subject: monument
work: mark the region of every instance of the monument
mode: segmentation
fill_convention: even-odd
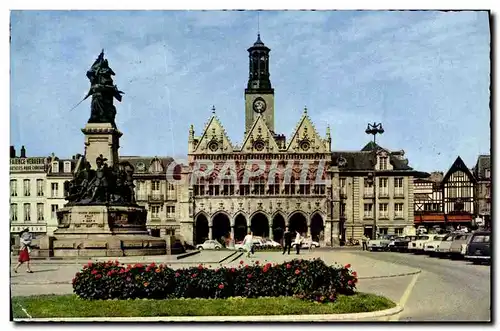
[[[146,227],[146,209],[138,205],[135,200],[133,177],[134,167],[128,162],[120,162],[118,157],[119,139],[122,135],[115,123],[116,109],[113,103],[115,98],[121,102],[123,92],[119,91],[112,78],[115,74],[104,57],[104,49],[86,74],[92,86],[84,100],[91,96],[91,115],[83,131],[85,138],[85,153],[78,161],[73,179],[66,182],[64,187],[67,204],[57,212],[58,229],[54,231],[54,236],[42,238],[40,248],[44,255],[59,257],[72,256],[90,257],[95,256],[130,256],[166,254],[166,242],[162,239],[149,236]]]

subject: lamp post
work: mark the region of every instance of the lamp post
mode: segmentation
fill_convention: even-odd
[[[374,216],[373,220],[372,239],[376,239],[377,229],[377,196],[376,191],[376,170],[377,172],[376,166],[377,162],[375,161],[372,177],[373,183]],[[383,134],[384,130],[381,123],[374,123],[372,124],[368,123],[365,133],[373,135],[373,148],[372,150],[375,156],[375,160],[377,160],[376,135],[379,134]]]

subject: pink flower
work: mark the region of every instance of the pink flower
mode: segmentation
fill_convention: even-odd
[[[178,273],[177,271],[175,274],[175,277],[179,277],[180,275],[179,271]]]
[[[231,272],[235,272],[236,270],[234,267],[230,269]]]
[[[150,266],[146,267],[145,271],[148,272],[150,271],[150,267],[148,267]]]
[[[244,262],[243,260],[240,260],[240,263],[241,265],[245,263]]]
[[[286,266],[287,269],[290,269],[291,267],[290,263],[289,265],[288,263]]]
[[[350,280],[348,282],[349,287],[350,286],[354,283]]]
[[[344,267],[347,269],[351,267],[351,265],[350,264],[346,264]]]
[[[203,269],[203,265],[201,264],[199,264],[198,269],[201,270]]]
[[[217,287],[220,289],[224,289],[224,284],[221,284]]]
[[[252,278],[252,274],[248,274],[247,277],[247,278],[251,279],[249,278]]]
[[[130,282],[132,280],[130,279],[132,278],[128,277],[125,279]]]
[[[263,269],[263,273],[266,273],[268,271],[268,267],[266,265]]]
[[[143,265],[139,263],[140,264],[136,264],[135,267],[136,268],[142,268],[143,266]]]
[[[101,274],[97,274],[95,277],[97,279],[99,279],[103,276]]]
[[[296,275],[300,274],[300,270],[298,269],[296,269],[295,272]]]
[[[357,272],[353,271],[355,272],[352,272],[352,275],[355,277],[357,277]]]
[[[196,273],[192,275],[192,278],[194,278],[198,275]]]
[[[94,269],[94,270],[91,271],[91,274],[94,275],[98,273],[98,271]]]

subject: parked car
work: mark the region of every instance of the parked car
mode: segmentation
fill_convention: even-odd
[[[439,234],[441,235],[436,235],[433,240],[428,242],[424,243],[424,252],[429,254],[430,256],[435,255],[436,251],[439,246],[441,242],[446,236],[446,234]]]
[[[318,242],[310,240],[305,240],[307,241],[302,242],[301,247],[303,249],[315,248],[320,247],[320,244]],[[295,248],[297,244],[294,241],[292,244],[292,248]]]
[[[470,233],[462,233],[457,235],[456,235],[451,243],[449,251],[449,255],[453,258],[463,258],[465,254],[461,254],[463,253],[465,249],[464,248],[467,244],[468,240],[471,238],[472,234]]]
[[[392,251],[403,252],[407,252],[408,250],[408,243],[417,238],[419,236],[413,235],[397,238],[393,241],[393,245],[392,245],[388,248]]]
[[[465,259],[474,263],[486,262],[490,263],[491,259],[491,245],[490,247],[491,239],[491,231],[477,231],[472,234],[468,242],[466,250]]]
[[[213,249],[218,250],[222,249],[223,247],[218,241],[214,240],[206,240],[203,244],[199,244],[195,247],[199,250],[205,250],[205,249],[209,250]]]
[[[433,241],[437,234],[428,234],[424,235],[420,235],[414,240],[409,243],[408,244],[408,250],[409,252],[418,253],[422,253],[424,250],[424,244],[428,242]]]
[[[384,235],[380,235],[377,239],[372,239],[368,241],[367,246],[368,250],[371,251],[387,250],[389,244],[395,236]]]
[[[435,255],[442,257],[448,256],[451,245],[455,236],[459,235],[462,233],[453,232],[452,233],[448,233],[443,239],[439,245],[436,250]]]
[[[265,238],[261,241],[263,241],[262,246],[264,248],[281,248],[282,246],[281,244],[275,241],[268,238]]]

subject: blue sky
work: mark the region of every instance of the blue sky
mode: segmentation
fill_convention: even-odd
[[[479,154],[489,154],[490,144],[489,86],[490,82],[490,36],[487,12],[293,11],[260,11],[260,29],[262,41],[271,49],[270,63],[271,81],[275,90],[275,130],[290,137],[306,104],[310,116],[322,136],[331,125],[333,150],[359,150],[372,138],[363,133],[368,122],[382,122],[386,132],[377,138],[379,144],[392,150],[404,149],[412,167],[424,171],[446,171],[458,155],[472,168]],[[186,157],[189,124],[194,124],[198,136],[211,114],[212,105],[216,106],[217,114],[233,142],[242,142],[244,127],[244,91],[248,76],[248,48],[257,38],[257,12],[253,11],[106,11],[18,11],[11,14],[11,145],[25,145],[29,156],[45,156],[53,153],[64,158],[84,151],[82,129],[90,115],[90,100],[86,101],[73,111],[68,111],[88,92],[89,84],[85,74],[103,47],[112,69],[116,72],[115,82],[125,94],[121,103],[116,102],[118,127],[122,132],[120,155],[129,155]]]

